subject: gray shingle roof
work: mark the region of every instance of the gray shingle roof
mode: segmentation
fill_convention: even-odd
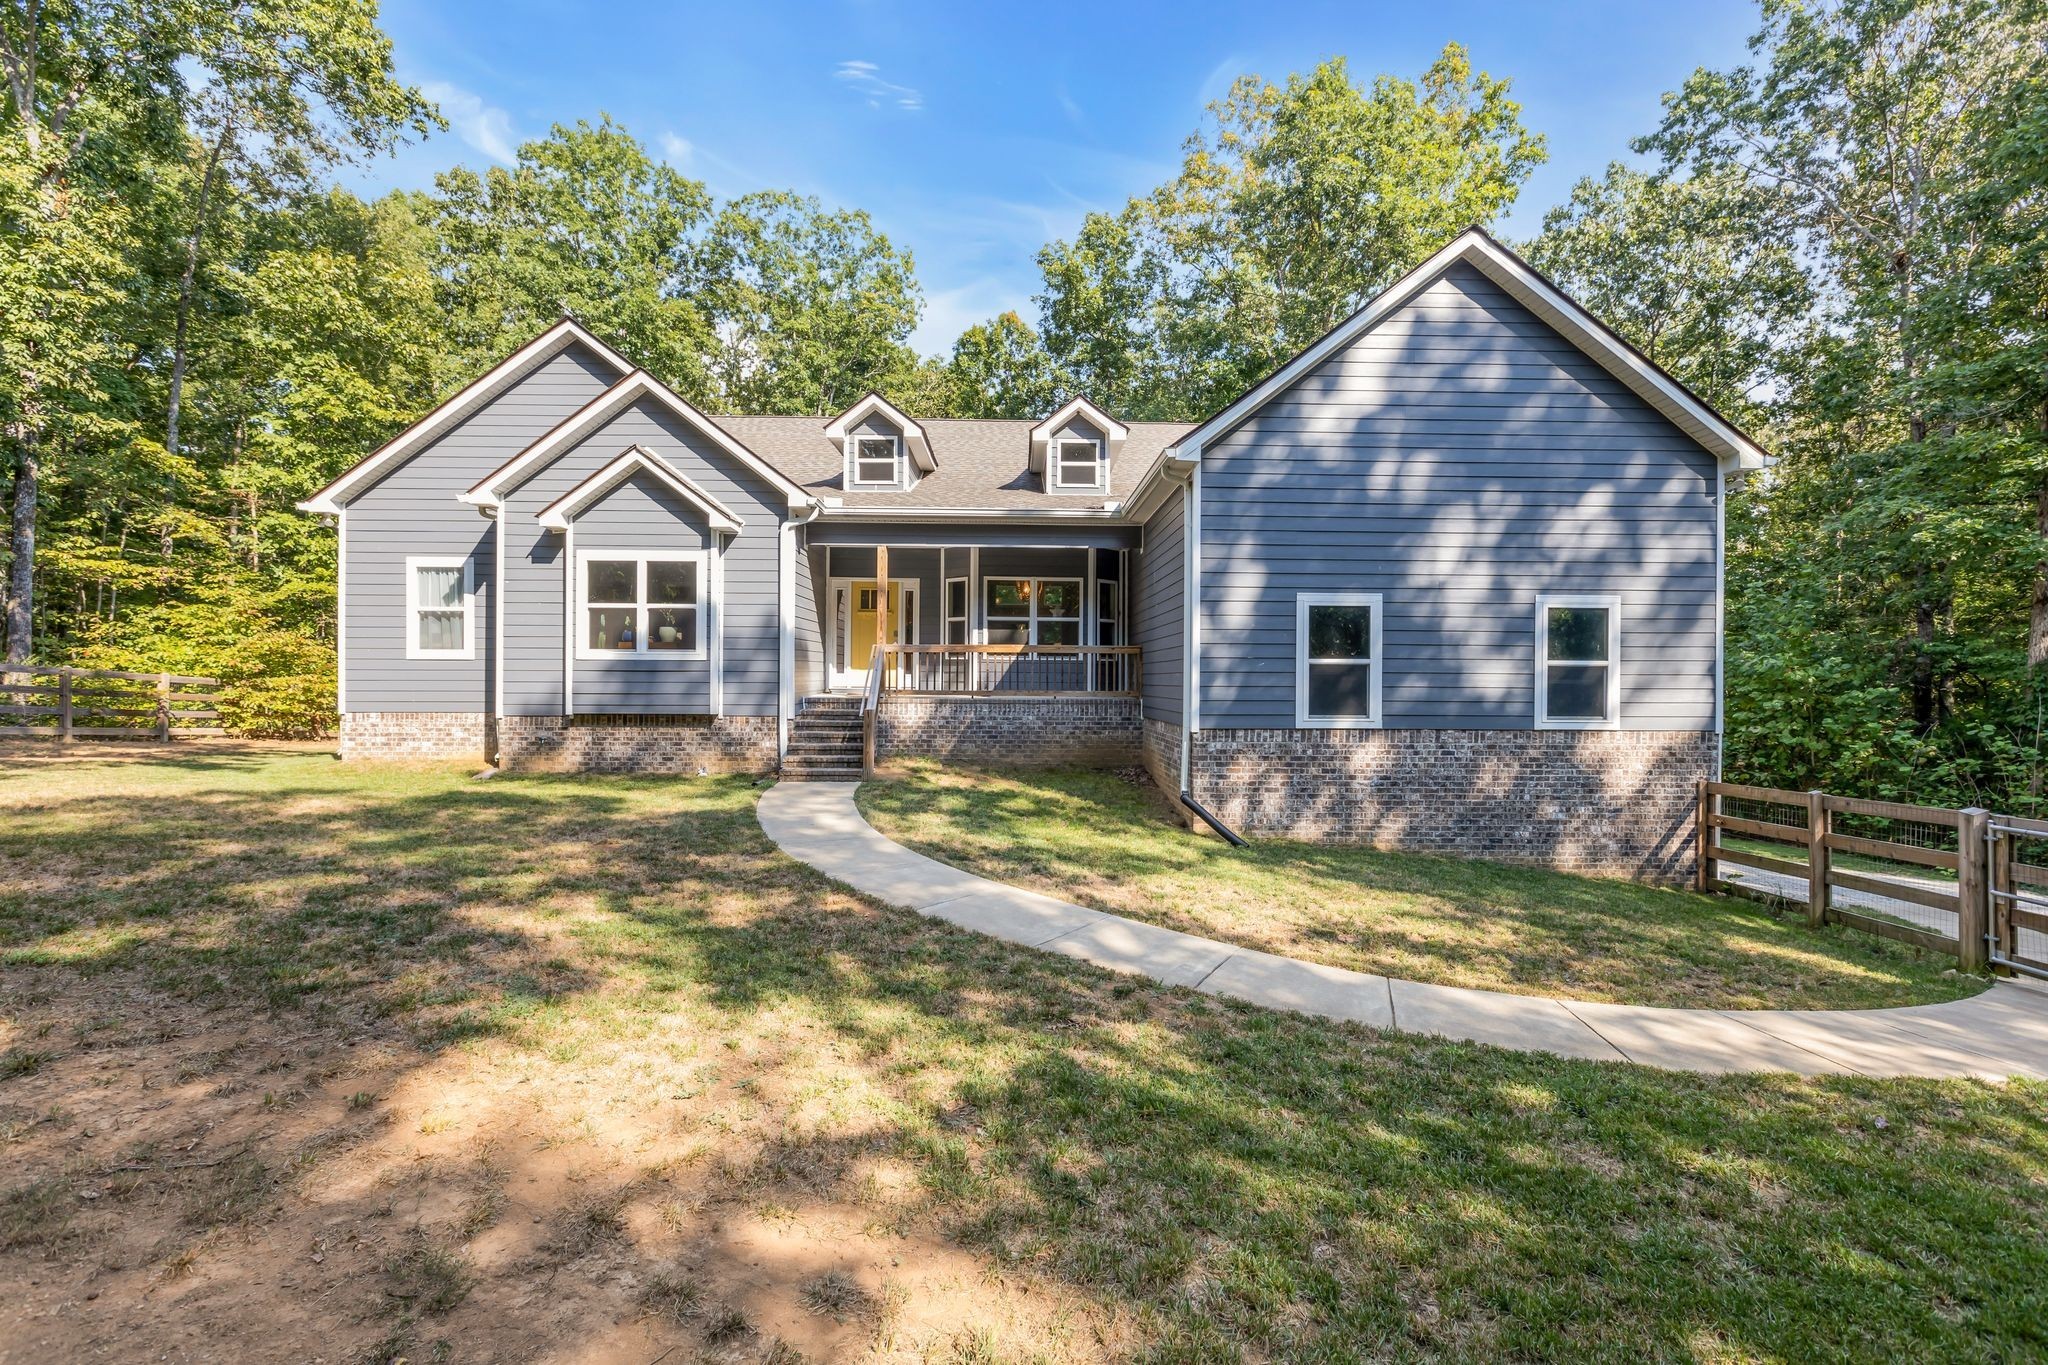
[[[764,416],[712,416],[721,428],[815,496],[842,498],[847,507],[1083,509],[1122,499],[1155,461],[1161,451],[1192,428],[1192,423],[1139,422],[1129,424],[1129,435],[1112,463],[1109,492],[1104,495],[1047,495],[1041,477],[1028,471],[1029,435],[1035,420],[922,419],[938,467],[906,492],[846,492],[843,487],[843,453],[839,443],[823,435],[828,418]]]

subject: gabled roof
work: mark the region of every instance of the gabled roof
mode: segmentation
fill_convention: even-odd
[[[461,495],[459,501],[485,508],[499,508],[505,495],[548,462],[642,399],[655,403],[702,434],[726,454],[782,491],[791,510],[804,510],[813,505],[813,500],[801,487],[651,375],[636,369]]]
[[[870,416],[879,415],[903,432],[905,446],[920,472],[930,473],[938,467],[926,429],[875,391],[870,391],[824,427],[825,436],[834,441],[842,441],[860,423]]]
[[[377,479],[471,415],[484,404],[571,346],[581,343],[623,376],[634,369],[631,363],[572,319],[565,317],[450,397],[420,420],[297,506],[303,511],[336,515],[347,501]]]
[[[1416,296],[1451,267],[1462,262],[1476,268],[1719,459],[1724,469],[1762,469],[1766,454],[1747,435],[1578,304],[1521,257],[1477,227],[1470,228],[1223,409],[1196,426],[1166,455],[1186,464],[1198,462],[1204,445],[1230,432],[1315,367]]]
[[[1104,433],[1107,446],[1106,455],[1114,462],[1129,435],[1129,428],[1118,422],[1085,396],[1077,395],[1031,429],[1029,435],[1028,467],[1035,473],[1044,473],[1050,440],[1064,426],[1078,417]]]
[[[579,483],[535,515],[542,526],[551,529],[565,529],[579,514],[636,474],[647,474],[705,515],[712,531],[736,535],[743,527],[743,521],[657,454],[637,444],[626,448],[617,459]]]

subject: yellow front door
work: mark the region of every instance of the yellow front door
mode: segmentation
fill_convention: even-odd
[[[849,669],[863,674],[869,667],[877,641],[879,585],[875,580],[852,583],[849,637],[850,647],[846,661]],[[891,580],[888,590],[889,643],[905,644],[902,582]]]

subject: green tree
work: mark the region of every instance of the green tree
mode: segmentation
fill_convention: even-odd
[[[1047,415],[1057,404],[1060,386],[1050,356],[1035,333],[1013,310],[967,329],[956,341],[944,373],[951,392],[947,412],[962,416],[994,418],[1033,418]]]

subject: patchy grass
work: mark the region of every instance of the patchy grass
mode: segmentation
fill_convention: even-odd
[[[858,798],[863,813],[890,837],[944,862],[1114,913],[1266,951],[1404,979],[1585,1000],[1719,1008],[1865,1008],[1933,1002],[1972,994],[1984,983],[1946,972],[1953,960],[1836,926],[1812,932],[1799,914],[1781,915],[1747,901],[1470,860],[1266,839],[1240,850],[1180,827],[1157,789],[1127,776],[1095,770],[975,772],[920,763],[893,780],[862,784]]]
[[[757,829],[749,782],[505,777],[481,784],[452,769],[354,769],[299,755],[211,758],[202,751],[149,762],[0,765],[0,1046],[79,1040],[0,1089],[0,1339],[23,1358],[494,1358],[998,1360],[1502,1360],[2022,1359],[2047,1351],[2048,1087],[1777,1076],[1698,1078],[1379,1033],[1158,989],[864,902],[777,854]]]

